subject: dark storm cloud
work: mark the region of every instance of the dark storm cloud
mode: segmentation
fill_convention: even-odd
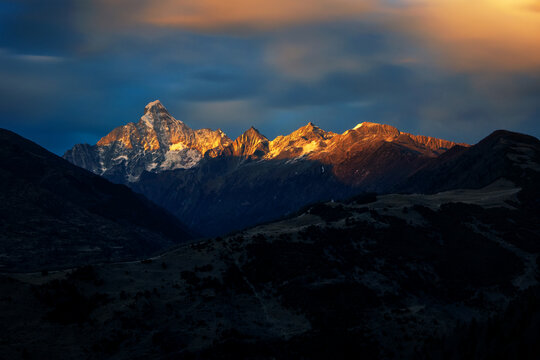
[[[80,42],[83,36],[76,28],[73,23],[75,19],[76,2],[68,0],[49,0],[45,1],[35,0],[27,0],[23,1],[5,1],[0,4],[0,12],[2,35],[0,39],[0,47],[8,48],[21,53],[32,52],[38,52],[44,54],[55,54],[68,52]]]
[[[293,82],[286,84],[282,90],[269,94],[268,98],[269,104],[274,106],[291,108],[309,105],[321,105],[339,103],[345,103],[358,101],[371,102],[382,100],[388,96],[405,97],[409,96],[406,91],[415,81],[414,72],[404,67],[380,64],[370,67],[369,71],[356,73],[336,72],[328,74],[315,82]]]
[[[407,131],[462,141],[475,142],[496,128],[505,128],[539,135],[540,93],[540,66],[536,59],[535,34],[523,35],[513,42],[523,31],[504,19],[500,27],[486,34],[483,27],[498,14],[487,3],[484,9],[470,4],[469,12],[478,15],[469,30],[485,37],[487,46],[476,43],[472,52],[462,32],[446,33],[456,20],[446,10],[455,10],[456,4],[446,0],[436,7],[425,8],[408,1],[363,1],[351,8],[346,0],[317,0],[292,4],[283,0],[262,8],[247,8],[240,12],[227,13],[243,0],[235,0],[225,8],[211,0],[199,1],[188,19],[177,10],[190,4],[179,1],[150,2],[146,0],[78,1],[0,1],[0,125],[22,133],[60,154],[77,142],[94,142],[116,126],[138,120],[146,103],[159,98],[175,116],[195,128],[204,127],[223,128],[232,138],[253,124],[269,137],[291,131],[311,120],[326,129],[341,132],[363,121],[388,123]],[[522,26],[532,25],[531,15],[508,11],[509,18],[522,20]],[[499,34],[501,49],[514,56],[495,56],[499,50],[490,46]],[[330,15],[323,11],[330,4],[335,6]],[[170,16],[158,17],[167,9]],[[294,12],[309,6],[310,11]]]

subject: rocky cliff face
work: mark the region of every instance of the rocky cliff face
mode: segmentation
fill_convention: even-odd
[[[233,141],[220,130],[200,129],[194,130],[181,121],[172,117],[160,101],[157,100],[148,104],[139,122],[117,127],[95,145],[81,144],[76,145],[63,156],[66,160],[116,182],[129,184],[137,181],[144,171],[156,173],[172,170],[193,168],[198,165],[203,158],[228,157],[247,160],[260,159],[264,160],[297,159],[317,161],[333,166],[337,169],[335,173],[345,183],[358,184],[364,182],[367,172],[373,172],[352,159],[366,156],[365,151],[371,152],[377,148],[384,147],[389,143],[396,145],[406,153],[411,152],[422,157],[435,157],[457,144],[452,142],[434,138],[403,133],[391,126],[365,122],[342,134],[337,134],[325,131],[310,123],[288,135],[278,137],[271,141],[253,127]]]
[[[324,142],[324,146],[308,155],[307,159],[319,161],[332,168],[334,175],[346,184],[367,188],[371,191],[386,192],[392,186],[408,176],[429,159],[436,157],[458,144],[453,142],[424,136],[417,136],[401,132],[397,128],[387,125],[365,122],[342,134],[336,134]]]
[[[332,139],[336,134],[331,132],[327,132],[321,129],[310,122],[305,126],[300,128],[287,136],[278,136],[277,138],[270,142],[269,151],[264,158],[273,159],[283,159],[301,157],[316,152],[324,151],[330,139]]]
[[[253,127],[252,127],[238,137],[228,148],[224,155],[238,157],[240,158],[257,159],[261,158],[268,153],[269,147],[269,140]]]
[[[116,128],[100,140],[96,145],[92,146],[85,144],[75,146],[65,154],[64,158],[75,164],[119,183],[128,183],[137,181],[143,171],[156,172],[169,170],[190,168],[198,164],[205,154],[210,151],[211,156],[218,156],[232,141],[220,130],[215,131],[208,129],[193,130],[181,121],[171,116],[158,99],[146,105],[144,114],[137,123],[130,123]]]

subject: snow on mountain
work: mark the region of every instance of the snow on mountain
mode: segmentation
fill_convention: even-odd
[[[100,140],[95,146],[85,145],[76,145],[63,156],[71,162],[117,182],[136,182],[143,171],[154,172],[184,168],[190,168],[197,165],[206,152],[210,151],[211,156],[218,156],[232,141],[220,130],[201,129],[193,130],[181,121],[172,117],[160,101],[156,100],[146,105],[144,113],[138,123],[130,123],[116,128]]]
[[[143,115],[137,123],[129,123],[114,129],[94,146],[83,144],[76,145],[63,156],[71,162],[117,182],[127,183],[136,182],[144,171],[155,173],[170,170],[193,168],[199,164],[204,157],[232,156],[240,159],[277,160],[315,160],[327,164],[340,166],[345,162],[349,168],[350,159],[363,152],[390,143],[428,157],[435,157],[457,144],[452,142],[431,137],[414,135],[403,133],[393,126],[368,122],[364,122],[341,134],[324,131],[311,122],[288,135],[277,137],[271,141],[252,127],[233,141],[221,130],[199,129],[193,130],[183,122],[172,117],[160,101],[156,100],[146,105]],[[370,169],[355,169],[364,173]],[[354,176],[347,172],[347,177]]]
[[[233,141],[220,130],[194,130],[181,121],[173,118],[158,100],[147,105],[139,122],[126,124],[113,130],[95,145],[76,145],[64,155],[67,160],[116,182],[125,184],[173,213],[199,232],[209,236],[249,226],[287,214],[307,204],[329,199],[341,199],[363,192],[387,192],[444,152],[456,144],[449,141],[404,133],[389,125],[365,122],[341,134],[326,131],[310,123],[289,134],[270,140],[252,127],[239,136]]]

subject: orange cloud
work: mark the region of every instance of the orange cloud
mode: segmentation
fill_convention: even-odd
[[[536,68],[540,68],[540,2],[523,0],[439,0],[430,2],[406,1],[408,7],[403,11],[390,10],[389,15],[397,20],[399,29],[421,40],[435,55],[440,62],[450,67],[465,70],[488,70],[509,71]]]
[[[284,26],[313,22],[330,21],[348,18],[353,18],[372,9],[373,0],[257,0],[179,0],[163,0],[158,2],[150,2],[141,14],[143,20],[148,23],[160,26],[169,26],[202,30],[210,30],[227,28],[232,29],[257,29],[262,30],[278,28]]]
[[[367,22],[374,30],[414,40],[433,57],[421,59],[422,53],[416,60],[430,60],[449,68],[467,71],[514,71],[540,69],[540,0],[393,0],[252,0],[162,0],[158,1],[142,0],[96,0],[97,5],[91,5],[99,11],[91,25],[99,29],[110,28],[116,31],[122,27],[143,25],[164,28],[177,28],[204,32],[246,34],[277,30],[281,30],[282,45],[276,46],[274,41],[271,45],[286,52],[269,59],[274,65],[293,70],[301,66],[306,54],[317,56],[317,51],[306,52],[305,46],[296,49],[289,46],[288,32],[290,28],[299,25],[356,20]],[[346,59],[333,61],[333,67],[348,69],[357,65]],[[333,47],[323,43],[333,39],[329,36],[320,38],[321,49]],[[311,78],[311,72],[317,70],[317,66],[312,66],[305,71]]]

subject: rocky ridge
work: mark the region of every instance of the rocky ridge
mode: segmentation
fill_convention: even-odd
[[[198,165],[204,157],[213,158],[224,156],[242,159],[276,160],[287,159],[299,159],[319,161],[328,165],[336,165],[335,159],[349,158],[351,154],[358,154],[365,150],[391,143],[395,144],[426,157],[435,157],[456,145],[456,143],[431,137],[413,135],[401,132],[393,126],[364,122],[341,134],[324,131],[311,122],[288,135],[281,135],[270,141],[256,129],[252,127],[233,141],[222,130],[192,129],[183,122],[172,117],[160,101],[156,100],[146,105],[144,114],[137,123],[130,123],[116,128],[94,145],[82,144],[76,145],[65,153],[64,158],[73,163],[116,182],[123,183],[137,182],[144,171],[157,173],[170,170],[193,168]],[[347,182],[356,183],[359,176],[356,168],[341,172]]]
[[[159,172],[160,171],[191,168],[199,163],[205,153],[217,155],[233,142],[220,130],[200,129],[194,130],[190,128],[181,121],[172,117],[160,101],[156,100],[146,105],[144,114],[137,123],[130,123],[116,128],[92,146],[87,144],[80,144],[76,145],[65,153],[64,158],[75,164],[113,181],[121,183],[137,181],[143,171]]]

